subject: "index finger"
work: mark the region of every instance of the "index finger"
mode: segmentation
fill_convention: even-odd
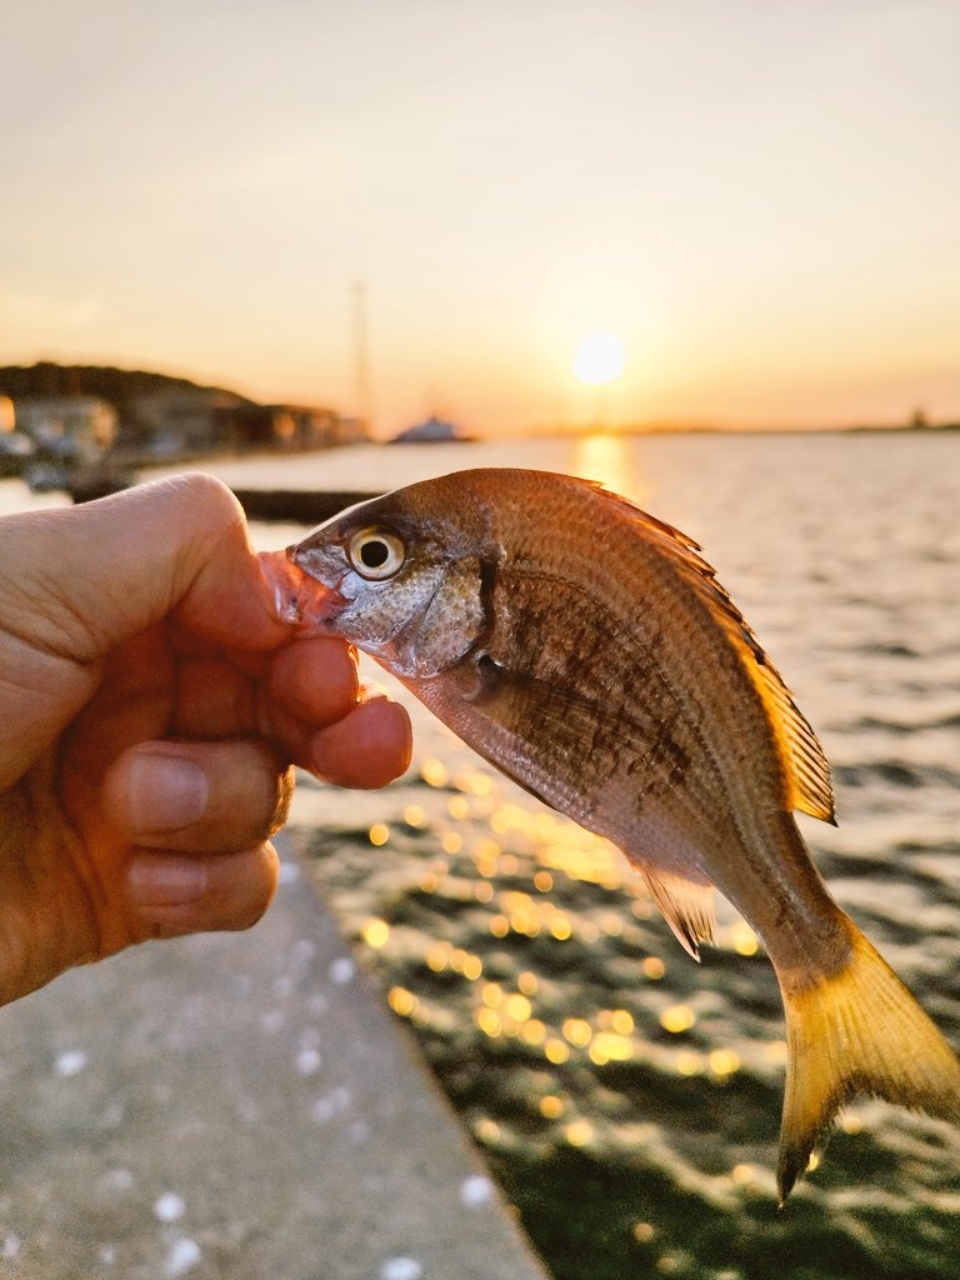
[[[315,637],[294,642],[270,657],[266,693],[276,707],[297,720],[319,727],[329,724],[346,716],[358,700],[359,677],[355,652],[343,640],[333,637]]]

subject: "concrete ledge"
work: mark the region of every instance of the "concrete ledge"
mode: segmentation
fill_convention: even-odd
[[[288,841],[280,839],[285,879],[268,918],[247,935],[209,935],[143,947],[92,968],[71,972],[45,990],[0,1011],[0,1267],[5,1275],[41,1280],[142,1280],[181,1276],[209,1280],[545,1280],[538,1264],[400,1026],[386,1012],[345,948],[332,918],[312,893]]]
[[[349,507],[378,496],[377,492],[238,488],[232,489],[249,520],[293,522],[310,526],[322,523]]]

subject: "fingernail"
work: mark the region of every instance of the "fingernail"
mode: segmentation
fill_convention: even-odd
[[[132,834],[143,835],[175,831],[191,825],[202,818],[206,810],[208,798],[208,783],[205,773],[193,763],[178,756],[143,752],[132,761],[128,777],[128,813]]]
[[[207,862],[204,858],[179,856],[174,854],[146,854],[132,858],[127,873],[127,884],[130,895],[140,907],[175,906],[196,902],[206,890],[209,882]]]

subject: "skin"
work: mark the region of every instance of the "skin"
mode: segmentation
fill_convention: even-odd
[[[353,787],[380,787],[407,768],[411,732],[405,711],[382,697],[366,698],[359,687],[354,652],[335,638],[300,639],[276,614],[271,590],[249,545],[242,511],[229,491],[209,477],[196,474],[141,487],[87,507],[3,518],[0,525],[0,851],[4,887],[0,905],[0,1003],[18,998],[79,963],[102,959],[134,943],[206,930],[247,928],[265,912],[277,884],[278,860],[269,839],[284,822],[292,793],[295,763],[330,782]]]

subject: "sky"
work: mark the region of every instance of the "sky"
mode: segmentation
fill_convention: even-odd
[[[903,422],[919,407],[934,421],[960,421],[960,3],[950,0],[231,0],[4,0],[0,20],[0,365],[45,359],[156,369],[234,388],[259,399],[365,410],[386,436],[433,412],[482,434],[587,424],[598,411],[595,391],[578,383],[572,367],[579,338],[599,328],[620,336],[626,357],[624,372],[603,394],[610,424],[656,422],[799,427]]]

